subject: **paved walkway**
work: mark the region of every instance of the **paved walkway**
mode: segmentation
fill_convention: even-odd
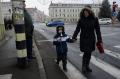
[[[46,40],[46,38],[38,32],[36,30],[35,32],[35,36],[36,44],[39,50],[40,54],[41,55],[44,66],[44,67],[46,74],[47,79],[68,79],[66,75],[65,75],[61,69],[55,62],[56,57],[56,53],[53,47],[53,44],[47,41],[39,43],[39,42],[36,41],[42,40]]]
[[[17,60],[16,46],[15,43],[15,35],[13,30],[9,31],[7,31],[6,36],[6,38],[2,44],[1,42],[0,49],[0,79],[41,79],[40,76],[40,75],[37,62],[35,58],[30,64],[30,67],[25,69],[20,69],[16,66]]]

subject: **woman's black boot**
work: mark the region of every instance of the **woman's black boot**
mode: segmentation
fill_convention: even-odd
[[[89,66],[91,57],[88,59],[87,60],[86,68],[88,72],[92,72],[92,70]]]
[[[86,66],[87,64],[85,60],[83,58],[82,65],[82,72],[85,73],[87,72],[87,67]]]

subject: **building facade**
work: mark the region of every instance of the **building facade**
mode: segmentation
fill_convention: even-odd
[[[3,17],[7,19],[12,19],[12,2],[2,2],[2,6],[1,4],[2,9]]]
[[[0,44],[3,39],[4,39],[5,35],[5,31],[4,20],[2,10],[2,5],[1,7],[2,3],[0,1]]]
[[[56,3],[52,3],[52,1],[49,7],[49,14],[51,21],[54,20],[62,20],[67,23],[76,23],[78,21],[81,10],[87,5],[89,5],[87,4],[68,4]],[[89,4],[91,6],[93,11],[94,11],[95,15],[98,16],[100,5],[98,4]]]
[[[36,8],[27,8],[28,13],[29,13],[32,17],[33,22],[42,22],[40,23],[45,22],[46,18],[46,14],[45,16],[44,12],[41,11]]]

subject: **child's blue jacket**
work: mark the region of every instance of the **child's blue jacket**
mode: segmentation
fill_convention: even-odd
[[[56,34],[54,37],[54,39],[53,44],[56,45],[56,49],[57,53],[61,54],[59,53],[64,54],[66,54],[68,51],[67,42],[72,42],[72,38],[71,40],[66,34],[63,34],[61,37],[60,34]]]

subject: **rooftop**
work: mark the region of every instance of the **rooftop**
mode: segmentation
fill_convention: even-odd
[[[82,6],[90,5],[91,7],[95,7],[93,6],[97,7],[98,5],[98,7],[102,5],[100,4],[80,4],[74,3],[76,4],[67,3],[63,4],[65,3],[52,3],[52,1],[49,7],[49,8],[54,7],[84,7]]]

